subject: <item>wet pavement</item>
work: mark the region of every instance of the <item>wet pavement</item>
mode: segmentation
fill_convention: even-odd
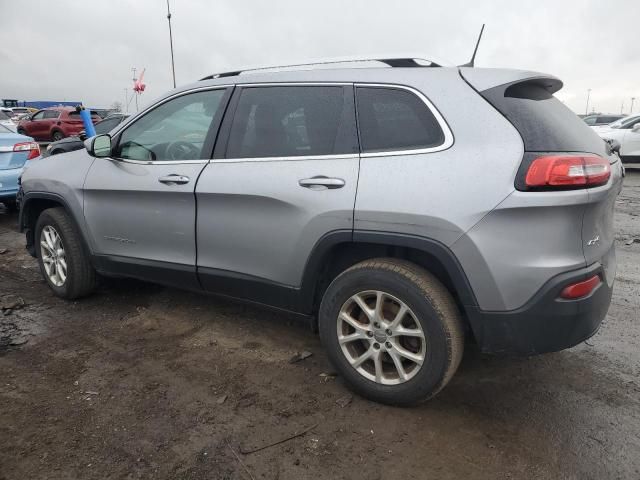
[[[447,388],[431,402],[408,410],[383,406],[352,396],[330,367],[317,338],[306,325],[291,318],[214,298],[129,280],[109,280],[93,297],[68,303],[53,296],[41,278],[35,261],[24,250],[22,236],[16,232],[15,216],[0,214],[0,479],[139,478],[186,479],[458,479],[462,478],[565,479],[640,479],[640,173],[629,173],[616,206],[617,277],[612,305],[599,333],[587,342],[567,351],[530,358],[500,358],[485,356],[468,347],[461,368]],[[303,350],[313,354],[295,364],[288,361]]]

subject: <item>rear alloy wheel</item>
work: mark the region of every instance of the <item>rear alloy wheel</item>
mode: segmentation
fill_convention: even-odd
[[[369,290],[352,295],[343,305],[337,318],[337,333],[342,352],[347,360],[356,371],[366,378],[384,385],[394,385],[408,381],[416,375],[425,361],[426,345],[425,334],[411,309],[406,304],[389,293],[377,290]]]
[[[62,139],[66,137],[64,135],[61,131],[57,131],[57,130],[52,133],[52,141],[55,142],[62,140]]]
[[[350,387],[364,397],[386,404],[406,406],[427,400],[437,394],[451,379],[461,361],[464,345],[464,330],[462,318],[451,294],[438,279],[421,267],[407,261],[389,258],[380,258],[361,262],[348,269],[333,280],[323,296],[318,317],[321,339],[331,361]]]
[[[86,295],[92,292],[96,285],[96,273],[90,262],[88,253],[71,219],[62,206],[45,210],[41,213],[36,223],[35,232],[35,243],[37,256],[41,271],[48,285],[57,296],[67,299],[75,299]]]

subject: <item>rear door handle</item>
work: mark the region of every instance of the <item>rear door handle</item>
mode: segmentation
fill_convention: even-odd
[[[190,182],[190,178],[186,176],[174,174],[173,174],[157,178],[159,182],[165,184],[169,185],[186,184]]]
[[[342,188],[345,184],[345,180],[338,178],[331,178],[324,176],[317,176],[309,178],[302,179],[298,182],[300,186],[314,190],[335,189]]]

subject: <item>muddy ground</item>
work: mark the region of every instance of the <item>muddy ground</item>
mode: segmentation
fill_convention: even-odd
[[[304,324],[284,316],[214,298],[132,281],[112,281],[86,300],[68,303],[53,296],[41,278],[35,260],[28,256],[14,216],[0,212],[0,298],[5,309],[0,315],[0,480],[153,478],[164,479],[504,479],[640,479],[640,242],[640,197],[640,174],[629,174],[617,205],[618,276],[611,309],[599,333],[588,342],[567,351],[531,358],[493,358],[468,348],[458,374],[435,400],[411,410],[386,407],[350,395],[340,378],[334,378],[317,336]],[[292,436],[310,428],[306,434],[254,453],[242,453]],[[293,365],[288,359],[305,350],[313,355]]]

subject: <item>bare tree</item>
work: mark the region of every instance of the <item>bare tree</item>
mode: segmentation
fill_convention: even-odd
[[[121,102],[117,101],[114,101],[111,105],[110,109],[114,111],[115,112],[122,112],[122,110],[123,106]]]

